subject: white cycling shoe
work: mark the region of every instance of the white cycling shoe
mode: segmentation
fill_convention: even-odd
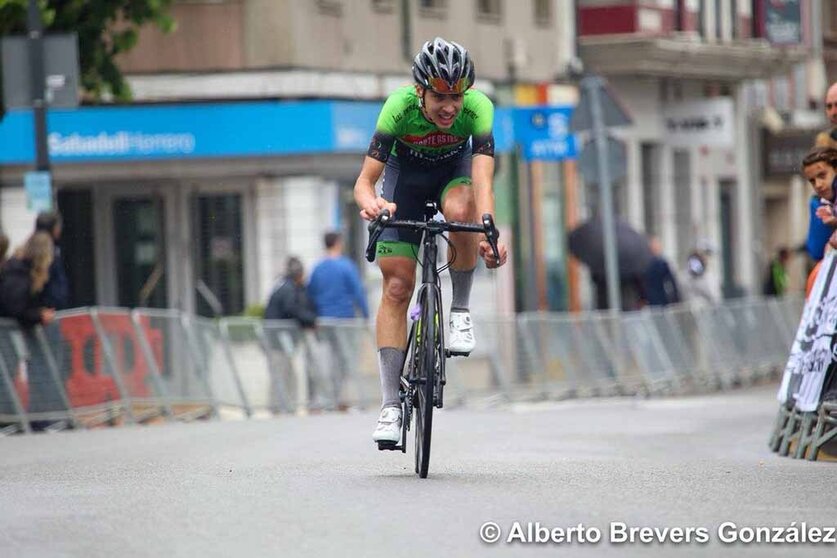
[[[380,413],[376,427],[373,433],[373,440],[376,442],[385,442],[397,444],[401,438],[402,410],[400,407],[384,407]]]
[[[449,320],[450,332],[448,337],[447,348],[450,353],[454,355],[468,356],[472,352],[475,347],[475,340],[470,312],[466,311],[451,311]]]

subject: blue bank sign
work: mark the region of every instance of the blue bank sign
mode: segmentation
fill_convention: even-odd
[[[575,137],[570,131],[570,119],[573,109],[569,107],[538,106],[514,109],[515,139],[521,146],[524,158],[531,160],[540,160],[555,161],[576,158],[577,152]]]
[[[361,143],[360,138],[369,126],[358,128],[358,124],[371,120],[373,128],[378,106],[374,103],[345,103],[353,106],[351,110],[344,109],[343,103],[322,101],[294,102],[267,102],[155,106],[109,107],[86,107],[74,110],[50,110],[48,144],[51,157],[58,162],[110,161],[187,158],[262,156],[356,150],[367,143],[371,133]],[[31,111],[18,111],[9,113],[0,126],[0,163],[26,163],[34,158]]]
[[[364,153],[373,134],[381,104],[373,102],[327,101],[259,101],[257,102],[133,106],[123,107],[84,107],[76,109],[50,109],[48,119],[48,145],[51,157],[55,163],[126,161],[173,159],[253,157],[327,153]],[[35,159],[32,116],[29,110],[9,112],[0,124],[0,164],[29,164]],[[518,132],[517,109],[498,107],[495,113],[495,146],[500,153],[512,149]],[[536,143],[535,147],[526,147],[527,158],[531,153],[552,156],[557,153],[555,146]],[[555,143],[558,128],[548,115],[550,138]],[[573,146],[560,158],[573,157],[575,144],[564,136],[563,143]]]

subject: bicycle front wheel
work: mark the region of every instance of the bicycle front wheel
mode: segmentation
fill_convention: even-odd
[[[426,478],[429,470],[432,424],[433,417],[435,376],[437,365],[436,339],[439,325],[436,321],[437,297],[436,290],[426,288],[421,317],[421,331],[419,337],[419,369],[417,374],[419,381],[416,391],[416,403],[413,411],[416,418],[416,472],[420,478]]]

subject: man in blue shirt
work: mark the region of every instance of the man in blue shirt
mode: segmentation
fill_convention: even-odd
[[[337,318],[355,318],[358,311],[365,318],[370,317],[365,293],[357,267],[350,259],[343,255],[343,243],[340,233],[330,232],[325,235],[324,240],[326,251],[326,258],[317,264],[311,274],[308,286],[308,294],[315,307],[318,317]]]

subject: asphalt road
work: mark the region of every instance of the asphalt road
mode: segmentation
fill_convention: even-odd
[[[624,556],[836,556],[837,544],[721,543],[718,526],[731,521],[723,536],[748,535],[747,527],[780,526],[837,527],[837,463],[796,461],[769,453],[766,443],[776,408],[773,387],[721,395],[655,400],[620,399],[590,400],[489,410],[445,409],[436,416],[430,477],[422,481],[413,474],[413,453],[379,452],[370,441],[375,415],[368,413],[152,426],[0,438],[0,557],[131,557],[135,556],[234,557],[353,556],[362,557],[566,556],[604,554]],[[619,522],[627,527],[693,528],[691,542],[612,543],[621,532]],[[525,543],[528,522],[547,529],[583,526],[585,542],[578,542],[578,528],[572,534],[575,543]],[[489,544],[480,541],[480,527],[491,520],[501,529],[501,543]]]

